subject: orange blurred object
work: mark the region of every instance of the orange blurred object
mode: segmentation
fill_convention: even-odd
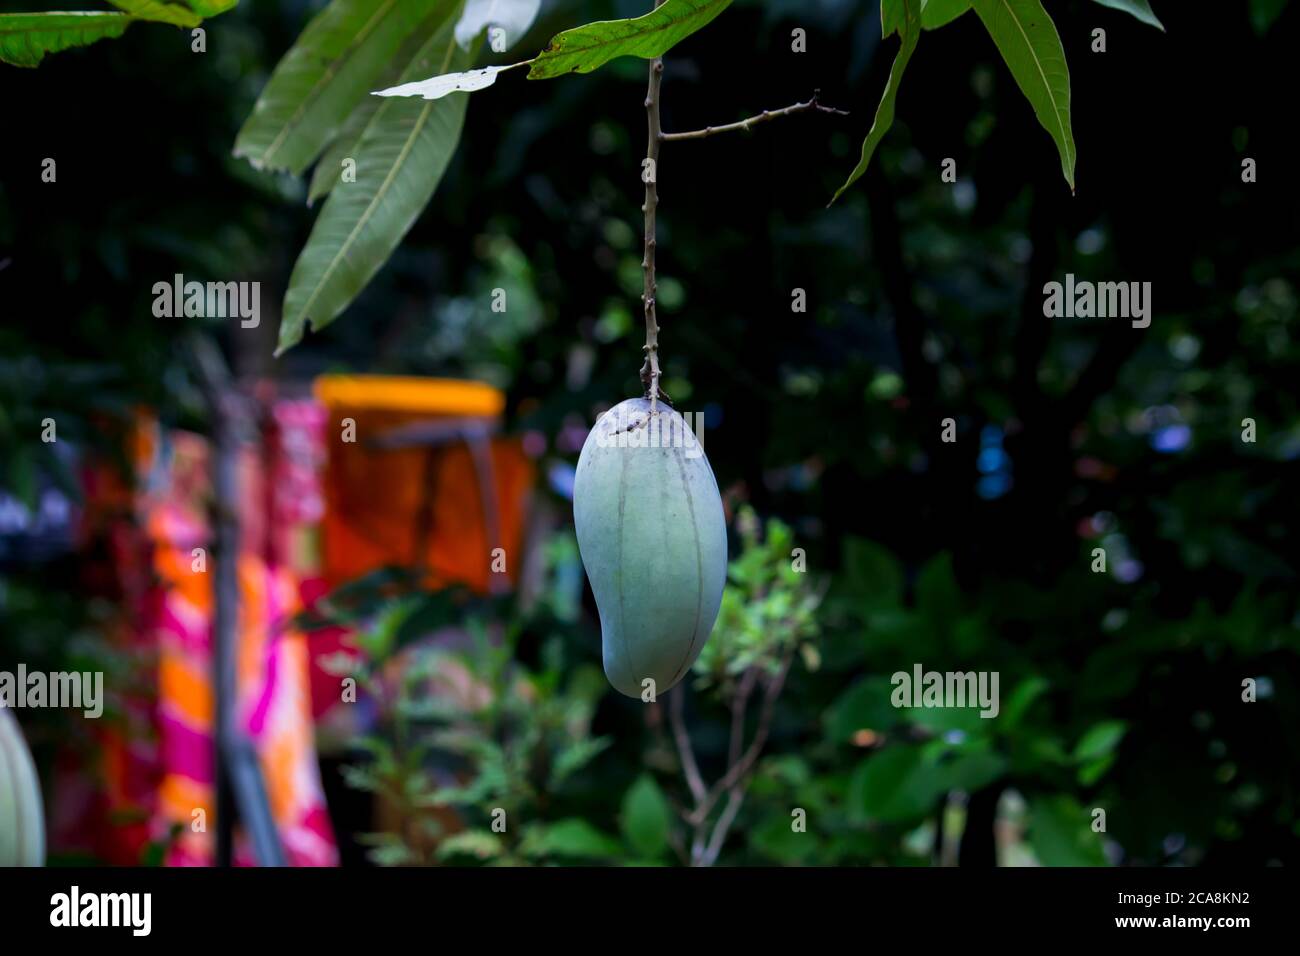
[[[480,592],[497,592],[517,582],[529,497],[534,479],[533,466],[517,440],[494,437],[505,403],[504,394],[487,384],[456,380],[376,376],[330,375],[316,379],[315,396],[328,410],[322,574],[332,587],[387,566],[424,567],[426,586],[435,587],[459,581]]]

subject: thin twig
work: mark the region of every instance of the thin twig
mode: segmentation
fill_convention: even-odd
[[[701,860],[701,865],[710,866],[716,861],[726,837],[743,803],[746,793],[745,788],[737,786],[729,791],[727,804],[717,821]]]
[[[760,755],[769,733],[775,706],[792,663],[794,652],[793,647],[787,654],[777,674],[766,684],[763,707],[753,741],[741,760],[731,765],[726,774],[710,790],[702,801],[698,801],[691,822],[698,825],[705,820],[718,800],[737,783],[745,778]]]
[[[684,699],[686,691],[686,684],[682,683],[671,696],[668,709],[674,740],[685,777],[693,797],[697,803],[705,797],[707,791],[696,761],[684,719]]]
[[[692,841],[690,857],[692,866],[701,865],[703,861],[706,850],[706,834],[704,824],[696,824]]]
[[[756,683],[759,671],[751,666],[743,673],[732,702],[732,725],[728,761],[729,765],[736,763],[741,757],[743,745],[743,736],[747,703]]]
[[[663,397],[660,386],[661,374],[658,353],[658,330],[656,307],[657,288],[655,270],[658,157],[661,135],[659,99],[663,70],[663,58],[659,57],[651,60],[648,68],[649,76],[647,95],[645,101],[648,129],[647,161],[643,167],[642,177],[645,183],[644,222],[643,289],[643,304],[646,330],[645,359],[639,377],[645,386],[645,397],[651,401],[652,413],[659,398]],[[658,8],[663,0],[655,0],[654,8]]]
[[[847,111],[822,105],[819,101],[819,91],[815,91],[810,100],[775,110],[767,110],[743,120],[719,126],[711,126],[692,131],[676,133],[659,132],[659,140],[664,141],[699,139],[722,133],[733,131],[746,131],[756,124],[808,110],[837,115],[850,115]]]

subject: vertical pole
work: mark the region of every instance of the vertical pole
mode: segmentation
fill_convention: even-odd
[[[214,441],[212,465],[213,505],[212,538],[214,590],[212,678],[214,690],[214,742],[216,813],[215,859],[218,866],[230,866],[233,860],[233,834],[236,815],[245,824],[258,863],[265,866],[285,866],[284,852],[276,832],[255,747],[238,731],[237,658],[239,615],[238,559],[240,546],[239,507],[239,456],[247,424],[244,401],[230,382],[230,376],[218,349],[206,338],[196,337],[191,344],[200,381],[213,416]]]
[[[239,546],[238,521],[233,509],[238,500],[238,442],[230,407],[232,396],[219,385],[214,394],[213,531],[214,596],[213,633],[213,666],[216,775],[216,861],[218,866],[230,867],[233,856],[233,829],[236,810],[232,769],[228,756],[232,752],[236,699],[236,648],[238,621],[238,585],[237,566]]]

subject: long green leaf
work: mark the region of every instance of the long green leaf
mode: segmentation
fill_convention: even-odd
[[[1163,31],[1164,27],[1153,11],[1148,0],[1094,0],[1094,2],[1106,7],[1129,13],[1140,21]]]
[[[558,34],[531,64],[528,79],[546,79],[570,73],[589,73],[617,57],[630,55],[650,59],[661,55],[685,38],[708,24],[730,4],[731,0],[667,0],[660,7],[640,17],[622,20],[593,22]]]
[[[201,16],[186,6],[161,0],[109,0],[111,5],[131,15],[135,19],[166,23],[184,27],[192,27],[197,25],[203,20]]]
[[[314,168],[308,191],[307,203],[309,207],[329,193],[341,178],[343,160],[349,157],[356,159],[360,138],[383,101],[375,96],[369,95],[363,97],[347,116],[340,131],[335,137]],[[385,87],[397,82],[446,18],[446,9],[439,8],[413,31],[376,81],[376,85]]]
[[[285,299],[277,355],[300,340],[307,326],[318,330],[328,324],[355,298],[392,253],[430,199],[448,165],[458,142],[468,98],[462,93],[435,100],[385,99],[371,118],[357,143],[357,181],[335,185],[293,270]],[[410,81],[432,71],[446,72],[467,67],[471,56],[454,41],[454,20],[449,18],[426,44],[401,77]],[[448,8],[452,14],[460,8],[458,3]]]
[[[460,6],[450,0],[335,0],[311,21],[279,63],[236,139],[234,155],[247,157],[255,168],[286,169],[300,175],[339,131],[349,113],[374,87],[404,42],[433,11]]]
[[[1029,101],[1037,117],[1057,145],[1065,178],[1073,192],[1075,185],[1076,149],[1072,132],[1070,106],[1070,80],[1063,48],[1054,24],[1038,0],[974,0],[974,8],[994,41],[1018,85]]]
[[[902,76],[916,48],[921,31],[920,10],[920,0],[887,0],[882,6],[882,26],[887,25],[893,26],[901,36],[901,46],[895,57],[885,91],[877,108],[874,120],[862,146],[860,160],[845,182],[836,192],[828,205],[832,204],[864,174],[879,143],[892,124],[895,113],[896,100]],[[886,6],[896,5],[899,12],[886,13]]]
[[[967,12],[972,6],[971,0],[922,0],[921,20],[923,29],[932,30],[941,27]]]
[[[313,170],[308,190],[307,202],[308,206],[314,205],[316,201],[328,194],[341,179],[343,160],[350,157],[355,160],[361,136],[370,122],[382,101],[375,97],[366,97],[352,111],[341,130],[323,154]]]
[[[88,45],[102,39],[119,37],[133,20],[129,15],[113,12],[85,12],[81,13],[34,13],[0,14],[0,62],[23,67],[36,67],[47,53],[58,52],[69,48]]]

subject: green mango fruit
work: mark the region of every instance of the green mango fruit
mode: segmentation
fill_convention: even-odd
[[[37,774],[21,730],[8,708],[0,706],[0,868],[20,866],[41,866],[44,861],[44,828],[42,803]]]
[[[573,500],[576,531],[581,557],[595,596],[601,623],[604,670],[613,687],[627,696],[641,697],[651,679],[656,696],[668,690],[686,674],[708,639],[719,611],[727,569],[727,542],[724,513],[718,487],[702,447],[680,414],[664,403],[638,398],[624,401],[597,420],[582,449],[576,471]]]

